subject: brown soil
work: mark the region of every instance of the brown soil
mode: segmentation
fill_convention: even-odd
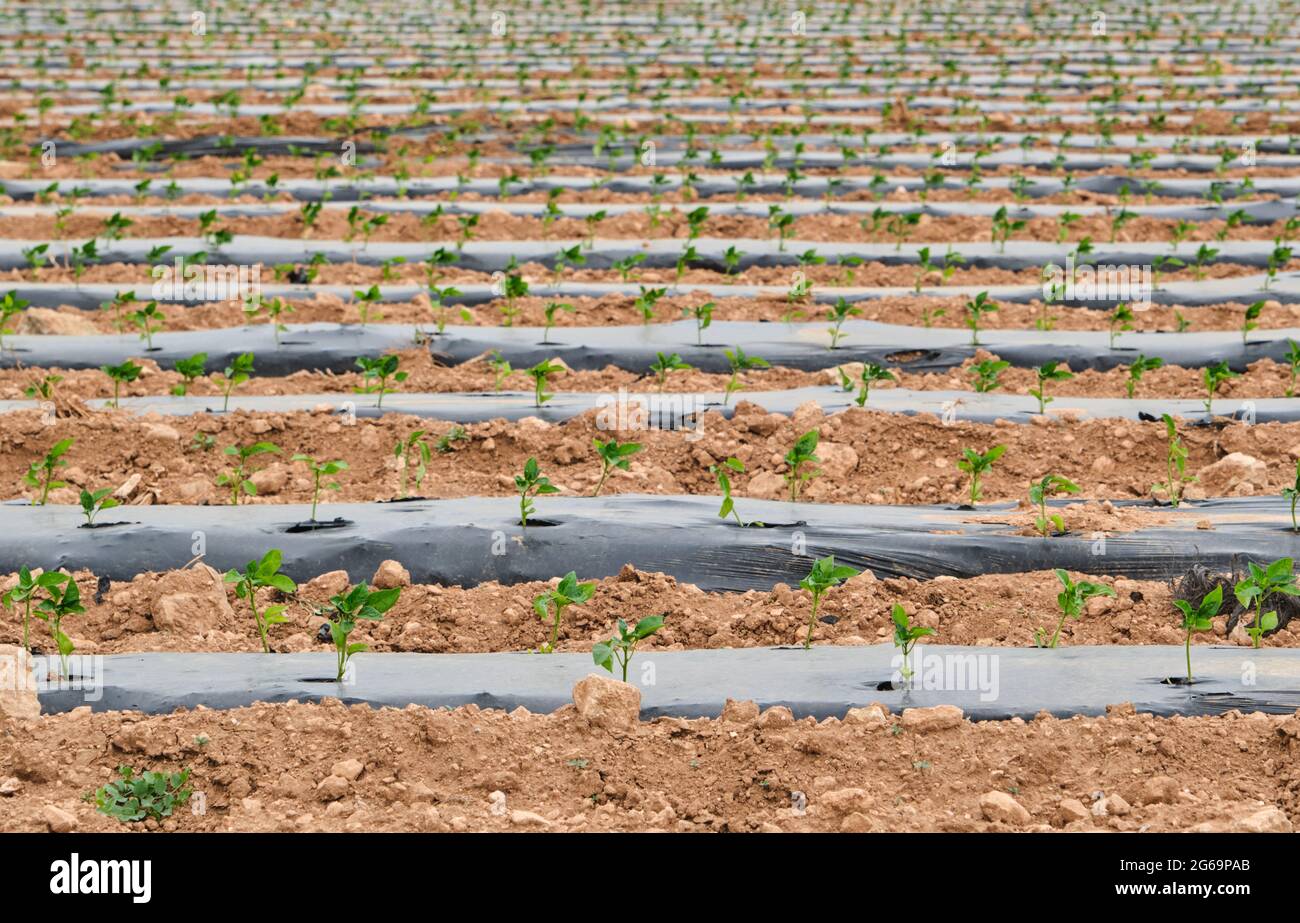
[[[515,216],[502,211],[483,213],[474,229],[475,240],[562,240],[583,238],[592,233],[607,239],[667,239],[688,237],[688,224],[683,213],[666,212],[657,222],[641,212],[614,215],[592,225],[576,218],[559,218],[549,223],[535,217]],[[240,235],[348,241],[352,236],[344,211],[322,211],[308,236],[298,214],[218,219],[215,227],[236,227]],[[42,241],[96,237],[104,231],[106,215],[79,214],[69,217],[61,234],[51,217],[6,217],[4,231],[5,238]],[[895,239],[882,229],[871,233],[861,225],[866,216],[838,215],[798,216],[793,225],[793,237],[798,240],[893,243]],[[386,223],[372,234],[370,240],[454,244],[460,233],[456,218],[450,214],[426,223],[417,215],[388,213]],[[992,220],[979,216],[935,217],[924,214],[908,238],[913,243],[983,242],[991,239]],[[136,216],[121,236],[128,238],[200,237],[202,230],[196,218]],[[766,218],[715,214],[704,222],[699,236],[723,238],[766,238],[771,233]],[[1119,241],[1171,240],[1177,221],[1141,215],[1129,222],[1118,236]],[[1016,240],[1057,242],[1059,226],[1054,218],[1034,218],[1007,243],[1014,250]],[[1104,215],[1083,216],[1072,228],[1070,240],[1076,242],[1086,235],[1096,242],[1110,240],[1110,220]],[[1228,231],[1227,240],[1271,240],[1284,232],[1284,221],[1266,225],[1243,224]],[[1197,222],[1187,241],[1213,241],[1226,224],[1219,220]]]
[[[1035,418],[1034,424],[943,422],[931,415],[911,417],[856,408],[827,416],[813,403],[786,417],[742,401],[730,421],[711,411],[703,417],[703,438],[688,442],[687,433],[652,430],[617,432],[598,427],[595,411],[555,426],[532,417],[513,424],[500,419],[464,427],[466,438],[434,454],[419,494],[440,498],[514,494],[513,477],[532,456],[562,493],[591,494],[600,475],[593,438],[640,442],[643,447],[626,472],[614,471],[604,487],[606,493],[715,494],[717,487],[707,467],[732,455],[744,461],[747,471],[733,478],[737,496],[780,499],[786,495],[784,456],[800,434],[818,427],[822,476],[811,481],[800,495],[805,501],[847,503],[963,503],[969,480],[954,466],[963,449],[1006,444],[1007,450],[983,481],[984,501],[1022,499],[1029,483],[1048,473],[1062,474],[1082,486],[1077,500],[1150,496],[1152,483],[1164,478],[1167,445],[1163,423]],[[332,408],[316,412],[209,415],[173,418],[104,412],[46,422],[36,410],[0,416],[0,498],[33,497],[21,480],[30,463],[61,438],[75,439],[58,477],[72,485],[51,492],[52,503],[77,503],[78,489],[122,485],[138,473],[131,503],[223,503],[230,495],[214,487],[214,478],[228,467],[227,445],[269,441],[281,447],[281,456],[253,458],[259,502],[311,502],[310,481],[303,466],[286,461],[297,452],[349,461],[339,492],[325,496],[326,501],[390,499],[399,491],[392,446],[418,428],[434,438],[450,433],[452,425],[395,414],[351,424],[327,415]],[[1232,452],[1244,453],[1267,464],[1267,485],[1230,482],[1233,494],[1274,493],[1294,483],[1294,462],[1300,455],[1300,424],[1182,426],[1190,476]],[[1196,498],[1229,484],[1189,484],[1186,496]],[[193,446],[196,432],[212,437],[208,450]]]
[[[891,607],[899,602],[917,623],[936,630],[935,644],[1031,647],[1040,628],[1051,634],[1060,618],[1056,597],[1061,587],[1052,571],[927,580],[896,578],[878,580],[868,571],[825,594],[814,634],[815,644],[854,645],[891,643]],[[707,592],[663,574],[639,572],[628,564],[618,576],[598,580],[592,603],[566,608],[557,650],[585,652],[611,636],[620,617],[631,623],[650,614],[664,614],[666,627],[639,646],[638,651],[759,647],[802,643],[806,636],[811,603],[806,591],[778,583],[771,591]],[[111,654],[150,651],[191,652],[257,652],[262,646],[248,606],[205,567],[142,576],[99,587],[95,574],[81,569],[75,575],[87,612],[63,623],[80,653]],[[359,624],[354,637],[375,652],[462,653],[534,650],[547,639],[547,630],[532,608],[533,599],[555,580],[502,586],[494,582],[469,588],[416,585],[404,587],[398,603],[382,622]],[[1059,644],[1180,644],[1184,641],[1171,587],[1163,582],[1073,574],[1112,587],[1117,596],[1092,599],[1081,621],[1066,620]],[[271,629],[272,651],[284,653],[332,650],[315,636],[324,620],[311,609],[347,587],[347,574],[339,570],[304,583],[286,613],[288,622]],[[1222,615],[1214,620],[1214,631],[1194,636],[1194,643],[1251,643],[1237,623],[1230,593]],[[1300,623],[1292,619],[1263,639],[1269,647],[1300,647]],[[1,610],[0,644],[21,644],[21,613]],[[52,648],[45,624],[32,621],[31,638],[34,648]],[[185,608],[159,607],[163,596],[189,593]],[[259,598],[259,607],[285,598],[268,589]],[[0,589],[9,589],[18,577],[0,578]]]
[[[480,709],[373,708],[327,700],[319,705],[292,703],[219,711],[202,709],[149,717],[133,713],[90,714],[89,708],[9,725],[0,740],[0,763],[13,773],[0,800],[0,830],[46,831],[51,806],[74,815],[77,830],[158,829],[157,821],[125,825],[98,813],[82,796],[113,779],[119,764],[158,770],[192,769],[192,789],[205,795],[205,813],[177,812],[161,829],[185,831],[604,831],[990,831],[1016,828],[986,820],[988,793],[1008,794],[1029,813],[1018,829],[1054,830],[1072,810],[1085,812],[1065,829],[1135,831],[1290,829],[1300,814],[1295,750],[1300,719],[1261,714],[1161,719],[1118,704],[1106,718],[969,723],[930,732],[893,714],[872,722],[790,720],[788,713],[733,706],[725,720],[663,718],[640,724],[631,736],[618,737],[591,725],[569,705],[548,716]],[[1087,812],[1099,800],[1104,811]]]

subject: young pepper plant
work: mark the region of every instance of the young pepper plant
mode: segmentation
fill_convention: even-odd
[[[810,430],[799,437],[792,448],[786,454],[784,459],[789,471],[783,476],[790,489],[790,502],[797,502],[803,484],[820,475],[821,471],[816,468],[806,469],[804,465],[815,465],[821,461],[815,453],[819,440],[819,431]]]
[[[520,497],[520,526],[526,530],[528,517],[536,511],[531,500],[537,496],[558,493],[559,489],[552,484],[546,476],[541,475],[538,463],[535,457],[531,457],[526,461],[522,474],[515,476],[515,485]]]
[[[534,379],[534,390],[535,406],[540,407],[554,396],[545,392],[550,375],[565,371],[565,366],[547,359],[526,370],[527,374]]]
[[[243,572],[233,568],[223,576],[224,582],[235,584],[236,597],[246,601],[252,611],[264,653],[270,653],[268,634],[271,626],[287,621],[283,614],[288,606],[284,604],[275,604],[259,610],[256,594],[260,588],[272,588],[284,594],[295,594],[298,586],[291,578],[279,572],[283,553],[278,549],[271,549],[259,560],[250,561]]]
[[[1234,594],[1243,608],[1249,611],[1254,605],[1255,617],[1251,626],[1244,630],[1252,639],[1254,649],[1260,648],[1262,635],[1277,628],[1279,621],[1276,611],[1263,612],[1264,599],[1278,593],[1290,596],[1300,596],[1300,590],[1295,581],[1293,558],[1284,558],[1273,562],[1265,568],[1247,561],[1249,574],[1234,586]]]
[[[87,527],[93,527],[95,516],[103,511],[120,505],[118,500],[110,496],[114,488],[108,487],[91,492],[83,488],[80,492],[79,500]]]
[[[992,447],[986,452],[981,454],[970,448],[963,449],[963,458],[957,462],[958,469],[969,474],[971,478],[970,489],[970,500],[971,506],[975,506],[982,497],[980,481],[982,476],[991,470],[992,466],[1006,451],[1006,446],[1001,443]]]
[[[25,565],[20,568],[18,580],[15,586],[5,593],[0,599],[6,609],[16,609],[21,603],[22,609],[22,641],[24,650],[31,650],[29,628],[33,602],[41,591],[47,591],[63,582],[68,576],[60,572],[43,572],[37,576],[33,576],[30,569]]]
[[[67,486],[66,482],[55,480],[54,475],[58,468],[67,466],[68,462],[63,457],[73,444],[73,437],[56,442],[41,459],[31,463],[23,479],[29,487],[41,489],[40,498],[34,501],[35,505],[46,505],[50,490]]]
[[[640,451],[642,447],[640,443],[627,443],[619,444],[616,439],[612,439],[607,442],[603,442],[598,438],[593,438],[593,443],[601,463],[601,474],[592,496],[598,496],[608,476],[613,469],[628,470],[631,456]]]
[[[595,581],[580,583],[574,571],[570,571],[559,581],[558,585],[535,597],[533,607],[543,623],[550,626],[550,639],[540,647],[540,653],[553,653],[556,647],[564,609],[570,605],[581,605],[591,600],[594,594],[596,585]],[[553,606],[555,615],[550,614]]]
[[[70,575],[60,574],[62,579],[45,586],[47,597],[39,603],[33,614],[50,625],[51,633],[60,657],[60,677],[68,678],[68,657],[75,649],[72,640],[61,630],[61,622],[67,616],[84,613],[85,609],[80,603],[80,594],[76,582]]]
[[[358,357],[354,363],[361,371],[364,384],[353,389],[356,394],[378,394],[376,407],[381,408],[385,394],[396,393],[397,389],[389,387],[389,379],[398,384],[406,380],[409,373],[399,370],[400,357],[393,353],[379,357]]]
[[[1170,414],[1163,414],[1162,419],[1166,428],[1167,442],[1167,478],[1165,482],[1153,485],[1153,492],[1162,488],[1168,497],[1170,505],[1176,509],[1180,504],[1185,485],[1196,480],[1194,476],[1190,477],[1185,475],[1185,471],[1188,452],[1178,433],[1175,419]]]
[[[1212,619],[1219,614],[1223,603],[1223,585],[1218,585],[1195,606],[1186,600],[1176,599],[1172,601],[1182,614],[1182,627],[1185,633],[1186,680],[1190,684],[1193,679],[1190,654],[1191,641],[1193,633],[1212,630]]]
[[[1038,414],[1044,414],[1046,405],[1055,399],[1047,395],[1046,383],[1050,381],[1061,381],[1073,378],[1073,374],[1067,369],[1058,369],[1058,362],[1050,362],[1035,368],[1036,388],[1029,389],[1029,394],[1037,399],[1039,405]]]
[[[359,621],[378,621],[397,603],[402,588],[397,587],[381,590],[372,590],[364,582],[344,593],[333,596],[329,600],[327,617],[331,638],[336,648],[337,658],[336,682],[342,682],[352,655],[367,650],[367,645],[360,643],[350,643],[348,639]]]
[[[920,638],[935,634],[935,629],[911,624],[908,614],[902,605],[896,603],[892,605],[891,618],[893,625],[893,645],[901,650],[902,660],[900,674],[904,682],[910,683],[914,673],[910,667],[910,660],[913,649]]]
[[[709,471],[716,478],[723,497],[718,516],[725,519],[728,515],[732,515],[743,529],[748,525],[757,525],[761,527],[762,523],[758,521],[747,523],[742,520],[735,508],[730,477],[731,472],[742,473],[745,469],[744,463],[735,457],[728,457],[723,463],[709,466]]]
[[[113,384],[113,395],[112,406],[116,409],[119,405],[121,385],[136,381],[144,369],[129,359],[118,365],[112,366],[102,366],[101,371],[110,378]]]
[[[1088,599],[1098,596],[1115,596],[1115,590],[1102,584],[1085,581],[1074,582],[1066,571],[1058,568],[1054,572],[1064,588],[1058,595],[1057,600],[1061,614],[1055,631],[1047,644],[1042,643],[1046,633],[1041,629],[1035,629],[1035,642],[1038,647],[1056,648],[1060,634],[1067,618],[1078,620]]]
[[[270,442],[259,442],[245,446],[228,446],[223,450],[224,454],[236,459],[230,470],[221,472],[218,476],[216,482],[218,486],[231,488],[231,505],[238,505],[241,494],[252,496],[257,495],[257,488],[250,478],[254,472],[247,471],[247,465],[250,459],[258,455],[271,453],[279,454],[280,449]]]
[[[730,376],[724,390],[724,407],[728,405],[731,395],[742,387],[738,378],[742,372],[753,369],[770,368],[770,363],[760,357],[746,355],[742,348],[738,346],[734,352],[730,350],[724,350],[729,366]]]
[[[231,394],[235,388],[249,380],[253,372],[254,355],[250,353],[242,353],[237,356],[229,366],[225,367],[223,373],[214,373],[213,378],[214,382],[221,390],[223,397],[222,411],[226,413]]]
[[[1300,525],[1297,524],[1297,502],[1300,501],[1300,458],[1296,463],[1296,472],[1294,485],[1282,489],[1281,495],[1285,500],[1289,501],[1290,507],[1290,514],[1293,526],[1293,532],[1300,532]]]
[[[897,377],[886,369],[872,363],[864,363],[857,386],[858,392],[854,401],[857,406],[862,407],[866,405],[869,395],[869,390],[873,382],[882,381],[897,381]],[[855,384],[841,367],[839,371],[842,386],[845,391],[853,390]]]
[[[651,636],[663,627],[664,615],[655,615],[640,619],[630,631],[624,619],[618,619],[618,634],[611,637],[608,642],[599,642],[593,646],[592,655],[595,664],[602,667],[612,674],[614,660],[621,666],[622,682],[627,682],[629,664],[639,642]]]
[[[322,477],[330,477],[348,469],[348,464],[342,460],[338,460],[319,462],[309,455],[300,453],[291,456],[291,461],[306,463],[313,478],[313,489],[310,521],[315,523],[320,492],[324,490],[337,491],[342,489],[337,481],[322,483]]]
[[[806,577],[801,580],[800,586],[811,594],[812,601],[806,639],[803,644],[804,650],[811,649],[814,629],[821,600],[826,591],[859,573],[858,569],[845,565],[836,565],[833,554],[817,560]]]
[[[431,455],[428,444],[423,439],[425,430],[416,430],[404,439],[399,439],[394,448],[393,453],[399,472],[399,499],[404,499],[408,496],[407,485],[407,475],[414,465],[413,483],[417,490],[426,475]]]
[[[1063,476],[1048,473],[1039,481],[1031,484],[1029,494],[1031,504],[1038,507],[1038,515],[1035,520],[1035,528],[1045,539],[1050,536],[1050,527],[1054,525],[1058,533],[1065,531],[1063,519],[1058,513],[1048,516],[1046,506],[1047,498],[1054,493],[1078,493],[1080,489],[1078,485]]]

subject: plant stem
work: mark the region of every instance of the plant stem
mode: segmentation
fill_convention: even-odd
[[[1190,645],[1192,633],[1191,629],[1188,629],[1186,634],[1185,645],[1187,675],[1188,683],[1192,683],[1192,673],[1190,657]]]
[[[1066,614],[1063,613],[1058,623],[1058,625],[1052,637],[1049,647],[1055,649],[1057,646],[1059,635],[1063,628],[1066,618]]]
[[[815,623],[820,600],[820,592],[814,592],[813,597],[807,636],[803,646],[805,650],[810,649],[812,642]]]

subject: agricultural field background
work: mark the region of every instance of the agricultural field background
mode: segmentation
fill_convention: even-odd
[[[0,2],[0,677],[0,832],[57,832],[1290,833],[1300,821],[1300,603],[1293,559],[1300,550],[1300,50],[1295,3],[920,3],[631,2],[80,4]]]

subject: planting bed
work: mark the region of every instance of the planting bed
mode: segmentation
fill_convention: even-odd
[[[1300,50],[1287,9],[1184,7],[1173,17],[1127,2],[1095,20],[1064,5],[822,5],[806,11],[751,4],[504,3],[501,9],[306,3],[277,20],[235,3],[192,29],[173,8],[0,3],[8,81],[0,125],[0,676],[0,831],[1289,831],[1299,824],[1300,649],[1297,500],[1300,484]],[[114,811],[103,790],[118,767],[188,775],[204,811]]]

